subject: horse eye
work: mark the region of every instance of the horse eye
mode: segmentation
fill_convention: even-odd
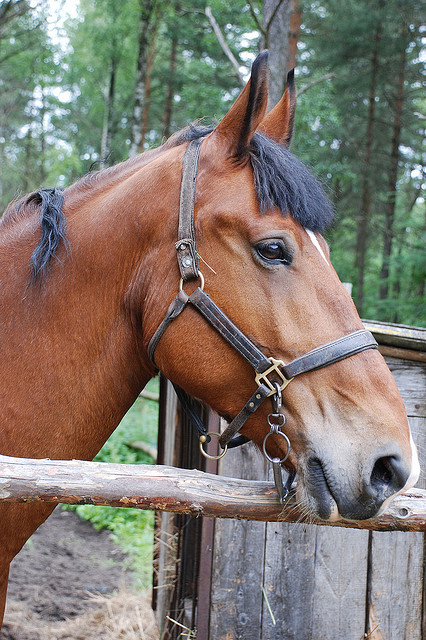
[[[290,265],[292,261],[292,256],[285,247],[282,242],[274,241],[260,243],[255,247],[257,255],[264,261],[268,263],[277,265],[280,264]]]

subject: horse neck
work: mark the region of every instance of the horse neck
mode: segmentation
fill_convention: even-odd
[[[74,457],[89,458],[94,455],[115,427],[153,373],[143,346],[142,307],[156,297],[150,290],[156,262],[164,259],[164,235],[170,233],[170,247],[175,231],[168,223],[170,212],[178,199],[180,172],[173,171],[174,157],[165,162],[158,156],[154,161],[119,181],[116,174],[110,184],[97,180],[96,188],[66,192],[64,205],[70,251],[67,255],[63,246],[44,282],[30,286],[23,297],[17,296],[16,285],[25,291],[25,283],[16,279],[0,305],[0,317],[4,316],[0,333],[5,346],[0,371],[0,383],[9,390],[5,409],[11,415],[10,428],[15,430],[15,439],[0,444],[4,453],[15,455]],[[20,384],[23,378],[32,391],[29,397]],[[14,314],[15,324],[10,321],[10,310],[15,307],[18,298],[18,308]],[[24,260],[29,264],[30,251],[26,248]],[[29,432],[34,435],[30,444],[26,436]],[[155,295],[162,296],[161,286]]]

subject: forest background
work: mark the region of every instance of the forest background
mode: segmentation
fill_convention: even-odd
[[[299,96],[292,150],[325,184],[337,211],[337,221],[328,234],[333,262],[342,281],[354,283],[353,295],[362,318],[423,325],[426,315],[424,302],[425,256],[422,240],[426,219],[422,149],[426,119],[421,79],[425,59],[421,4],[418,0],[232,0],[0,0],[0,209],[17,196],[44,186],[67,186],[92,169],[103,168],[162,142],[167,136],[196,119],[207,116],[211,122],[221,118],[240,91],[256,54],[263,48],[270,49],[271,105],[281,97],[288,69],[294,67]]]

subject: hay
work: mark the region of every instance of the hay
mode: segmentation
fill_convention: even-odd
[[[16,640],[100,640],[158,640],[158,631],[151,605],[151,598],[150,593],[140,591],[136,592],[123,587],[111,596],[90,595],[93,603],[93,608],[74,618],[63,621],[47,621],[41,616],[16,601],[11,601],[8,605],[8,611],[7,622],[3,631],[5,639]]]

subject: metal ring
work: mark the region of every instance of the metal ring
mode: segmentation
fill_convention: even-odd
[[[203,447],[204,443],[200,438],[199,445],[201,454],[206,458],[212,460],[218,460],[222,458],[224,456],[228,449],[228,445],[226,444],[222,451],[219,455],[214,456],[209,454],[205,451]],[[205,435],[208,436],[215,436],[219,438],[221,437],[221,434],[216,432],[209,432]]]
[[[204,277],[201,271],[198,271],[198,277],[200,280],[200,289],[203,290],[204,290]],[[183,278],[180,278],[179,286],[179,290],[182,291],[184,283],[184,282]]]
[[[278,463],[282,464],[288,457],[291,449],[291,444],[289,439],[287,435],[278,429],[277,431],[271,431],[264,437],[263,444],[263,452],[267,460],[272,463]],[[271,456],[267,453],[266,448],[266,443],[268,438],[273,435],[280,435],[285,439],[287,447],[287,451],[284,457],[280,459],[275,458],[271,458]]]

